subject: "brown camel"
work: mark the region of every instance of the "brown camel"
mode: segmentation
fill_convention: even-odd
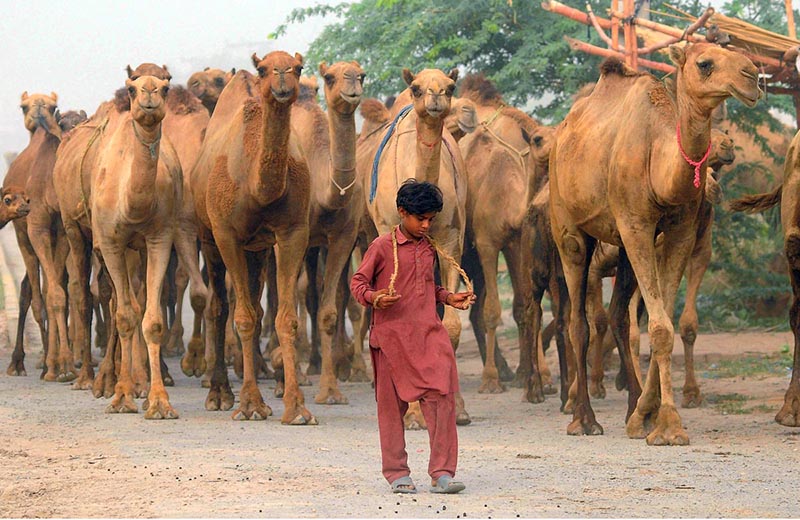
[[[123,116],[114,130],[107,135],[92,175],[91,223],[95,249],[99,250],[113,283],[116,301],[115,322],[121,345],[121,362],[119,378],[108,412],[137,412],[133,399],[139,392],[133,374],[134,336],[138,335],[140,323],[148,354],[151,380],[145,404],[145,419],[177,418],[178,414],[171,406],[162,378],[160,359],[160,348],[166,328],[160,305],[163,282],[178,222],[183,186],[180,162],[170,141],[163,133],[162,122],[166,114],[169,80],[130,70],[126,85],[130,99],[130,112]],[[143,315],[132,287],[132,279],[138,274],[127,248],[133,248],[146,253],[146,300]]]
[[[468,186],[466,242],[476,251],[485,292],[480,303],[482,314],[480,321],[474,308],[470,314],[474,318],[473,327],[477,335],[487,334],[477,342],[485,346],[485,363],[479,393],[496,393],[504,391],[496,364],[496,330],[501,321],[501,309],[497,281],[498,255],[502,251],[507,264],[514,292],[513,316],[520,330],[519,337],[521,342],[526,336],[521,330],[528,325],[524,309],[530,299],[529,265],[521,262],[529,256],[521,253],[521,229],[531,201],[545,180],[545,169],[531,157],[530,150],[532,136],[539,124],[520,110],[507,106],[493,84],[481,74],[466,76],[460,87],[461,96],[471,99],[476,105],[480,122],[478,130],[459,142],[467,167]],[[527,350],[521,345],[521,351]]]
[[[24,119],[24,125],[30,134],[30,140],[28,145],[11,164],[3,182],[3,191],[27,194],[28,182],[33,178],[32,188],[37,191],[37,200],[31,201],[34,207],[41,208],[44,203],[40,198],[46,184],[45,180],[52,172],[58,146],[63,133],[60,123],[61,117],[57,110],[57,97],[56,93],[28,95],[25,91],[21,97],[21,107]],[[26,274],[20,289],[20,313],[15,347],[7,373],[18,376],[25,375],[23,337],[25,318],[29,307],[33,308],[34,317],[39,325],[45,356],[49,353],[54,363],[58,353],[55,347],[48,353],[48,330],[39,273],[40,261],[33,246],[28,228],[28,216],[14,220],[15,233],[26,268]],[[45,364],[42,377],[49,373],[48,380],[56,380],[56,372],[62,373],[54,364],[51,373]],[[74,373],[74,368],[67,362],[63,372],[64,376]]]
[[[431,228],[431,235],[445,252],[455,259],[461,258],[466,220],[465,209],[467,188],[465,167],[458,145],[444,127],[444,119],[449,113],[458,72],[455,68],[448,75],[438,69],[426,69],[415,75],[405,68],[402,73],[413,101],[412,108],[397,123],[377,161],[375,159],[382,140],[388,131],[378,131],[360,138],[357,144],[357,174],[364,189],[369,219],[362,220],[368,231],[368,240],[388,232],[400,221],[395,202],[397,188],[407,177],[434,183],[443,191],[445,209],[438,215]],[[453,347],[457,347],[461,328],[460,320],[453,308],[446,306],[444,313],[443,323],[449,334]],[[456,291],[459,283],[459,272],[444,258],[440,258],[441,283],[451,291]],[[458,424],[467,424],[470,420],[459,393],[456,398]],[[415,420],[422,426],[421,414],[413,414],[411,421]],[[377,162],[377,178],[373,180],[373,162]]]
[[[355,112],[361,99],[364,72],[357,62],[338,62],[329,66],[323,61],[319,66],[319,74],[323,81],[327,112],[327,116],[316,101],[316,96],[307,96],[292,106],[292,130],[297,136],[310,172],[311,182],[309,256],[323,247],[326,251],[321,298],[316,310],[316,267],[306,269],[312,307],[311,318],[319,331],[322,365],[319,391],[315,398],[316,404],[346,404],[348,399],[339,390],[334,367],[338,358],[344,357],[344,352],[334,352],[333,343],[339,313],[345,310],[337,308],[337,287],[356,241],[359,219],[364,212],[363,197],[356,183],[355,139],[356,141]],[[356,367],[365,373],[366,366]]]
[[[0,206],[0,230],[12,220],[24,217],[28,215],[30,211],[30,200],[24,191],[12,186],[7,188],[3,188],[0,194],[0,198],[2,198],[2,203]]]
[[[232,78],[236,71],[234,67],[229,71],[224,71],[220,69],[207,67],[202,71],[196,72],[192,74],[187,82],[187,86],[190,92],[198,98],[206,108],[209,114],[212,115],[221,93],[226,85]]]
[[[671,376],[671,357],[674,331],[671,319],[677,288],[695,241],[698,210],[703,197],[706,172],[704,167],[709,151],[712,110],[731,95],[752,108],[760,96],[757,68],[743,55],[708,44],[695,44],[684,48],[672,44],[669,53],[677,68],[677,100],[673,102],[662,83],[649,74],[639,74],[615,59],[605,60],[600,79],[590,95],[576,102],[560,127],[550,159],[552,231],[561,256],[571,303],[569,335],[576,352],[578,389],[569,434],[602,434],[602,428],[596,420],[589,401],[586,372],[588,333],[585,304],[587,271],[597,240],[622,247],[611,309],[611,326],[623,354],[629,383],[627,434],[633,438],[646,438],[649,444],[688,444],[688,438],[674,403]],[[652,356],[644,390],[637,388],[628,340],[627,305],[638,281],[648,311]],[[666,255],[657,262],[654,237],[662,231]]]
[[[788,265],[793,293],[793,302],[789,312],[789,321],[795,338],[792,374],[784,399],[784,403],[775,417],[775,421],[782,425],[790,427],[800,427],[800,222],[797,209],[800,205],[800,151],[800,132],[796,132],[786,156],[782,182],[772,191],[768,193],[743,197],[730,203],[730,208],[736,211],[745,211],[749,213],[760,212],[780,204],[781,218],[784,241],[784,249]]]
[[[203,253],[208,270],[211,295],[206,310],[206,336],[215,346],[214,371],[206,404],[208,410],[230,409],[234,404],[224,360],[224,328],[228,312],[224,278],[226,269],[230,273],[236,296],[234,320],[243,349],[243,384],[239,394],[240,406],[233,413],[233,419],[265,419],[271,412],[258,389],[254,367],[254,343],[259,339],[261,278],[266,250],[277,244],[277,280],[279,307],[275,327],[278,333],[285,372],[284,413],[281,421],[285,424],[316,424],[316,418],[304,407],[304,398],[297,381],[294,341],[298,324],[296,314],[296,284],[308,242],[309,194],[309,173],[298,145],[290,138],[291,107],[298,95],[303,56],[276,51],[261,58],[253,54],[252,61],[260,76],[258,80],[245,71],[239,71],[223,91],[207,130],[200,156],[191,175]]]

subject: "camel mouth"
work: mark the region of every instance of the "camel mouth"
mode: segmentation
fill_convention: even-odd
[[[734,86],[730,86],[729,92],[732,96],[740,101],[750,108],[754,107],[762,96],[762,92],[756,85],[755,89],[755,93],[750,92],[746,93],[738,89]]]
[[[353,105],[360,103],[361,95],[359,94],[352,94],[340,93],[340,97],[346,102]]]
[[[727,157],[718,156],[718,161],[724,165],[729,165],[733,163],[735,159],[733,156],[725,156]]]
[[[445,111],[443,109],[439,108],[427,108],[426,111],[431,117],[438,118],[442,117]]]
[[[280,103],[287,103],[292,99],[294,92],[293,90],[284,90],[278,91],[274,89],[271,89],[272,94],[276,101]]]
[[[459,120],[457,123],[460,130],[465,133],[472,133],[476,130],[477,126],[476,124],[467,124]]]
[[[30,207],[20,207],[16,212],[19,217],[23,217],[27,216],[30,212]]]

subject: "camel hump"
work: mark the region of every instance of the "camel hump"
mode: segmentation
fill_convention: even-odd
[[[113,103],[118,113],[129,112],[130,110],[130,98],[126,88],[122,87],[115,91]]]
[[[750,195],[731,201],[728,206],[733,211],[751,213],[758,213],[773,207],[780,202],[782,194],[782,183],[774,191],[767,193],[754,195]]]
[[[386,106],[378,100],[373,98],[363,99],[361,103],[360,111],[364,119],[372,123],[382,124],[388,122],[391,118],[390,113]]]
[[[600,71],[603,76],[609,75],[630,76],[636,76],[641,75],[637,71],[625,64],[621,59],[614,57],[610,57],[603,61],[600,67]]]
[[[181,115],[189,114],[195,112],[205,109],[198,98],[183,86],[178,85],[172,87],[169,91],[167,97],[167,106],[170,112]]]

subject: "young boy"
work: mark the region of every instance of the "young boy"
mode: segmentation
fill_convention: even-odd
[[[358,270],[351,279],[351,292],[362,305],[373,307],[370,335],[370,351],[374,374],[383,474],[395,493],[417,493],[410,475],[405,447],[403,418],[410,402],[419,401],[428,427],[431,448],[428,472],[432,479],[432,493],[457,493],[465,488],[463,483],[454,481],[458,452],[454,395],[459,389],[454,353],[447,332],[437,314],[436,304],[441,302],[463,310],[476,300],[472,292],[452,293],[434,283],[435,248],[426,236],[436,215],[443,207],[441,190],[433,184],[409,179],[398,190],[396,202],[401,221],[400,225],[371,243]]]

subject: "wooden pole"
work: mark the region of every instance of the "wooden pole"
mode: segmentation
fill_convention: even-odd
[[[629,18],[632,14],[633,0],[623,0],[623,27],[625,43],[625,60],[627,65],[633,67],[632,61],[631,44],[631,26]]]
[[[611,20],[612,24],[611,29],[612,48],[616,50],[619,48],[619,20],[612,15]],[[619,7],[619,0],[612,0],[612,13],[618,11]]]
[[[793,39],[797,39],[794,17],[792,6],[792,0],[785,0],[785,4],[787,16],[788,36]]]
[[[638,70],[639,55],[638,50],[638,39],[636,33],[636,24],[634,23],[637,19],[637,14],[635,10],[634,0],[630,0],[631,6],[631,12],[630,16],[632,17],[630,22],[631,28],[631,57],[632,67],[636,70]]]
[[[623,58],[622,53],[596,46],[565,36],[564,38],[567,42],[572,50],[604,57],[614,57]],[[675,67],[665,63],[648,60],[640,58],[639,63],[641,66],[667,73],[675,73]]]

